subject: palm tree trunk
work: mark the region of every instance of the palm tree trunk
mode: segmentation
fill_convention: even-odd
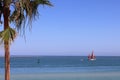
[[[10,80],[10,57],[9,46],[9,42],[7,41],[4,42],[5,55],[5,80]]]
[[[10,54],[9,49],[10,51],[9,46],[9,40],[5,40],[7,41],[4,41],[4,45],[5,55],[5,80],[10,80]],[[4,19],[4,29],[5,31],[8,27],[9,29],[9,18],[8,20],[9,14],[9,7],[5,5],[4,6],[4,15],[3,13]]]

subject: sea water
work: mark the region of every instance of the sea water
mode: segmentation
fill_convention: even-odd
[[[19,73],[30,72],[28,73],[33,72],[31,73],[36,72],[36,73],[43,72],[79,72],[83,71],[81,72],[88,71],[86,72],[91,71],[120,71],[120,57],[115,56],[107,57],[102,57],[104,56],[96,57],[98,58],[94,61],[89,61],[86,56],[31,56],[27,57],[21,56],[23,57],[16,56],[18,57],[11,57],[10,61],[11,63],[10,62],[11,69],[11,73]],[[0,71],[1,69],[0,73],[3,73],[4,67],[4,58],[2,57],[0,57]],[[20,71],[15,71],[15,70],[19,70]]]
[[[10,69],[11,74],[11,79],[14,80],[27,80],[25,79],[34,80],[62,80],[60,79],[67,80],[102,80],[100,79],[107,80],[119,80],[120,78],[120,57],[118,56],[99,56],[95,58],[97,59],[93,61],[89,61],[87,58],[87,56],[12,56],[10,60],[11,64],[10,62],[11,70]],[[0,80],[3,79],[4,79],[4,58],[2,57],[0,57]]]

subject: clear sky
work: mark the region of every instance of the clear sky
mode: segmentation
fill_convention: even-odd
[[[33,22],[33,26],[31,31],[29,32],[27,28],[26,35],[26,40],[25,42],[24,38],[19,36],[14,42],[11,46],[11,55],[84,55],[86,56],[94,50],[95,55],[109,55],[120,56],[120,0],[51,0],[52,4],[53,2],[54,7],[43,7],[39,8],[40,15],[37,21]],[[0,50],[3,50],[3,47],[0,47]]]

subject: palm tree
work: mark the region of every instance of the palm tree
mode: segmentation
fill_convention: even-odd
[[[31,26],[32,20],[36,18],[37,15],[38,17],[38,12],[39,14],[38,9],[39,5],[43,5],[52,6],[52,5],[49,0],[0,0],[0,24],[4,23],[3,24],[3,31],[0,32],[0,37],[1,43],[4,43],[5,59],[5,80],[10,80],[10,44],[13,40],[14,41],[15,38],[17,33],[21,33],[21,31],[24,32],[26,27],[27,27],[28,26],[32,27]],[[9,26],[12,24],[13,25],[14,23],[14,27]],[[26,26],[26,22],[28,25]]]

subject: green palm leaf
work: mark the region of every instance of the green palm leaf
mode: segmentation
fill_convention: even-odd
[[[16,31],[13,29],[9,27],[9,28],[5,30],[0,32],[0,36],[1,42],[2,43],[5,41],[9,41],[11,44],[12,40],[13,42],[16,36]]]

